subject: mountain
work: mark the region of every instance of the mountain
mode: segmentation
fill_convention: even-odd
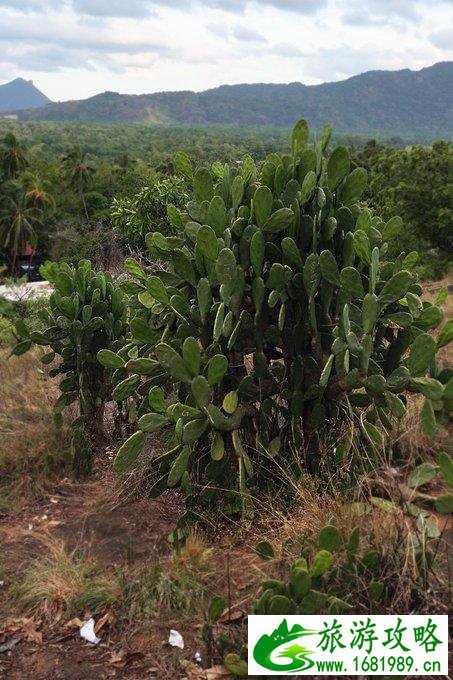
[[[308,86],[296,82],[288,84],[255,84],[225,85],[199,93],[187,91],[134,95],[125,95],[112,92],[106,92],[84,100],[50,104],[42,108],[20,113],[19,118],[26,120],[47,120],[89,122],[145,122],[199,124],[230,124],[238,126],[264,126],[291,127],[299,117],[305,117],[315,129],[320,129],[325,122],[331,122],[337,132],[376,133],[397,133],[402,135],[449,136],[453,134],[453,62],[441,62],[415,72],[408,69],[396,71],[371,71],[337,82]]]
[[[18,78],[0,86],[0,113],[16,112],[25,109],[31,109],[44,106],[52,101],[39,90],[34,86],[32,80],[28,81],[21,78]]]

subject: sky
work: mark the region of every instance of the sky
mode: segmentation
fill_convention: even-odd
[[[135,94],[169,90],[203,90],[223,84],[263,82],[300,82],[311,84],[340,80],[371,69],[418,69],[453,58],[453,0],[0,0],[0,84],[17,77],[30,79],[53,100],[82,99],[106,90]]]

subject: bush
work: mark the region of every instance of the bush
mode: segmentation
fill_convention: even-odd
[[[403,235],[405,247],[415,248],[420,251],[421,259],[419,272],[422,278],[440,278],[447,272],[450,264],[453,245],[451,224],[453,219],[450,196],[452,191],[451,169],[452,159],[452,144],[439,140],[430,147],[416,146],[405,149],[395,149],[370,146],[364,156],[369,160],[370,170],[370,180],[369,193],[370,205],[377,209],[384,219],[388,219],[394,214],[400,214],[404,220],[404,229],[396,229],[388,235],[391,256],[397,256],[401,249],[401,239]]]
[[[130,324],[136,347],[110,361],[122,366],[124,380],[114,389],[114,399],[136,398],[139,429],[120,448],[115,463],[117,470],[132,466],[148,434],[168,427],[172,438],[170,451],[151,460],[156,476],[155,494],[178,485],[197,502],[214,502],[217,490],[230,489],[231,508],[242,507],[243,516],[252,514],[251,496],[262,488],[299,475],[304,468],[316,473],[323,462],[335,469],[352,460],[364,469],[376,464],[385,447],[383,432],[405,413],[405,392],[421,392],[426,398],[423,417],[426,430],[434,435],[453,385],[436,361],[437,348],[451,339],[451,325],[445,328],[438,343],[425,331],[438,326],[444,316],[440,307],[420,301],[421,287],[411,269],[417,257],[414,253],[389,261],[383,235],[399,217],[385,223],[359,202],[366,185],[366,172],[359,168],[351,172],[348,150],[338,146],[327,160],[323,154],[331,133],[327,127],[315,148],[307,147],[308,126],[301,120],[294,129],[291,156],[270,155],[258,173],[251,158],[245,158],[240,168],[221,167],[192,169],[188,158],[178,160],[193,183],[193,197],[183,212],[168,206],[175,235],[147,234],[147,246],[157,250],[172,270],[149,275],[134,260],[126,260],[126,268],[138,281],[124,283],[137,314]]]
[[[144,188],[131,197],[122,197],[114,200],[111,209],[111,220],[114,226],[118,243],[124,250],[133,249],[146,250],[145,237],[151,227],[165,234],[169,232],[170,226],[167,215],[167,204],[170,203],[180,207],[187,198],[185,183],[178,177],[169,177],[171,178],[157,180],[152,186]]]
[[[78,406],[80,415],[73,422],[75,458],[75,468],[79,472],[90,468],[91,445],[102,437],[103,427],[104,403],[110,399],[111,391],[110,371],[106,369],[97,361],[96,356],[100,350],[120,349],[124,343],[127,329],[125,304],[121,292],[114,287],[111,274],[94,271],[88,261],[80,261],[77,270],[64,263],[60,265],[48,263],[41,268],[41,273],[55,288],[49,299],[49,309],[43,309],[38,313],[41,320],[46,325],[44,332],[32,331],[20,318],[16,322],[15,329],[21,340],[14,348],[13,354],[20,355],[28,351],[33,344],[50,347],[51,351],[43,356],[41,360],[44,365],[52,364],[58,358],[58,365],[50,370],[51,377],[62,376],[60,384],[61,394],[55,405],[56,422],[61,423],[63,410],[75,402]]]

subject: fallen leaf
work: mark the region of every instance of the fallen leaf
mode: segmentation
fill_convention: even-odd
[[[125,658],[125,654],[124,650],[120,650],[119,652],[114,652],[116,651],[111,652],[110,658],[109,659],[109,663],[117,665],[125,665],[126,661]]]
[[[72,619],[66,623],[66,627],[71,628],[79,628],[79,629],[86,623],[77,617]]]
[[[182,680],[206,680],[206,673],[201,667],[194,663],[190,661],[186,660],[181,660],[180,665],[184,670],[186,674]]]
[[[222,665],[218,665],[205,670],[206,680],[229,680],[231,677],[231,675],[227,669]]]
[[[32,619],[30,619],[25,622],[23,629],[26,641],[33,642],[38,644],[42,644],[42,633],[37,629],[41,622],[37,622]]]
[[[98,621],[96,624],[95,629],[95,633],[97,634],[105,625],[110,624],[115,620],[115,616],[112,612],[108,612],[102,616]]]
[[[231,610],[227,610],[219,617],[218,621],[224,623],[232,623],[239,620],[243,618],[245,614],[242,610],[232,608]]]

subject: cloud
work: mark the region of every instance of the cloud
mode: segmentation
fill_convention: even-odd
[[[151,0],[155,6],[168,7],[176,9],[187,9],[196,4],[202,5],[207,8],[215,9],[236,13],[238,12],[243,13],[247,8],[254,7],[268,7],[286,12],[292,12],[304,15],[314,14],[328,4],[328,0]]]
[[[444,50],[453,51],[453,28],[444,28],[428,36],[430,42],[437,47]]]
[[[277,9],[294,12],[300,14],[306,14],[304,15],[314,14],[327,5],[327,0],[254,0],[258,4],[268,5]]]
[[[72,0],[72,6],[74,11],[79,14],[97,17],[143,18],[152,15],[154,11],[151,6],[149,0]]]
[[[376,26],[389,24],[395,21],[395,19],[413,23],[419,21],[420,17],[419,13],[415,8],[416,3],[411,0],[368,0],[366,7],[361,0],[356,0],[348,3],[348,11],[343,15],[342,20],[343,24],[353,26]]]
[[[209,31],[218,37],[228,41],[232,37],[239,42],[251,43],[249,42],[263,43],[267,42],[266,38],[260,33],[254,29],[240,24],[233,26],[223,22],[209,23],[206,27]]]
[[[57,49],[68,48],[77,51],[87,50],[93,52],[126,54],[157,53],[163,57],[175,56],[179,53],[167,45],[150,41],[143,42],[139,41],[129,42],[102,39],[97,31],[84,30],[83,35],[74,31],[70,25],[66,29],[50,24],[44,27],[33,22],[26,23],[22,21],[16,23],[0,24],[0,41],[8,43],[14,41],[30,46],[39,45],[53,46]]]
[[[263,43],[267,42],[263,35],[257,31],[253,29],[243,26],[238,25],[232,29],[232,34],[236,40],[243,42],[259,42]]]
[[[275,55],[287,58],[298,58],[303,56],[306,54],[296,46],[290,43],[280,43],[271,47],[270,52]]]
[[[21,54],[17,54],[3,57],[11,64],[22,70],[39,72],[56,73],[68,68],[77,68],[80,64],[80,52],[56,47],[53,46],[49,48],[43,47],[27,51]],[[86,70],[94,71],[95,68],[88,58],[83,60],[83,65]]]
[[[12,9],[26,14],[34,12],[40,12],[42,13],[48,11],[61,5],[61,3],[57,0],[1,0],[0,9]]]

